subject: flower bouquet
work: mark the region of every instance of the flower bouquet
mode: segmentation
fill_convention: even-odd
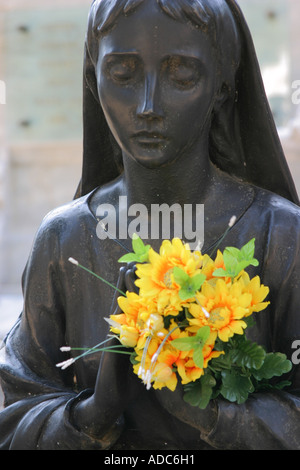
[[[272,388],[282,388],[287,385],[287,380],[273,385],[269,380],[290,371],[292,365],[283,353],[267,353],[262,346],[248,340],[244,331],[253,325],[253,314],[264,310],[269,303],[266,299],[269,289],[261,283],[259,275],[251,279],[245,270],[251,265],[258,266],[258,261],[254,258],[255,240],[251,240],[241,248],[228,247],[222,252],[218,250],[215,257],[190,250],[189,245],[176,238],[162,242],[159,252],[154,251],[150,245],[145,245],[139,237],[134,236],[132,242],[133,252],[123,256],[119,261],[127,263],[136,262],[136,285],[140,292],[121,292],[118,303],[122,313],[107,318],[111,334],[117,337],[122,349],[112,347],[111,351],[129,353],[134,372],[143,382],[147,388],[161,389],[167,387],[174,392],[179,380],[184,387],[184,401],[204,409],[210,400],[220,396],[232,402],[242,403],[255,391]],[[65,367],[86,354],[107,349],[101,344],[85,351],[79,356],[58,365]],[[77,261],[70,260],[81,267]]]

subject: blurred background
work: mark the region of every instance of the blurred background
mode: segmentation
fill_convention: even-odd
[[[52,209],[72,199],[80,177],[82,145],[82,70],[83,48],[87,17],[91,0],[5,0],[0,0],[0,340],[4,336],[22,310],[21,277],[36,231],[46,213]],[[296,185],[300,194],[300,0],[239,0],[253,35],[268,97]]]

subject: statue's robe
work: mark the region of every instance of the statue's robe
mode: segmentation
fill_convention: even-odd
[[[67,344],[74,347],[94,346],[107,336],[108,326],[104,319],[110,315],[114,293],[113,289],[69,262],[67,258],[72,257],[113,284],[117,282],[120,265],[117,259],[124,253],[119,245],[110,239],[100,241],[96,234],[97,219],[91,211],[90,202],[95,195],[94,191],[50,213],[44,220],[38,232],[23,276],[24,308],[19,320],[6,337],[1,356],[0,376],[5,398],[5,407],[0,414],[0,449],[175,449],[181,450],[202,449],[300,449],[300,367],[295,364],[289,378],[293,384],[285,391],[267,392],[253,395],[242,406],[218,399],[218,418],[215,426],[207,435],[168,414],[157,401],[157,390],[147,390],[141,383],[138,395],[128,406],[119,420],[98,439],[81,432],[72,421],[72,407],[80,400],[92,393],[98,369],[99,353],[77,361],[68,369],[62,370],[55,365],[68,358],[68,354],[60,351],[60,347]],[[231,197],[242,188],[244,196],[236,221],[219,249],[229,246],[241,247],[255,236],[256,243],[255,257],[259,260],[259,266],[248,271],[251,276],[260,275],[262,283],[270,287],[268,309],[256,314],[256,324],[246,334],[265,347],[267,351],[280,351],[292,359],[294,341],[300,339],[300,208],[277,195],[253,186],[245,185],[233,179],[230,183],[220,187],[216,204],[222,199],[230,204]],[[211,231],[202,249],[207,252],[221,234],[217,232],[214,240]],[[211,198],[215,197],[212,187]]]

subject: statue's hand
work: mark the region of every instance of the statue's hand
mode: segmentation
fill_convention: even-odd
[[[123,276],[123,280],[125,287],[125,289],[131,292],[136,292],[137,294],[139,290],[138,288],[135,284],[136,277],[135,273],[136,269],[136,265],[133,261],[133,263],[129,263],[125,266],[120,269],[120,278],[122,279]]]
[[[184,390],[182,385],[178,383],[178,384],[174,392],[173,392],[166,388],[156,391],[156,395],[158,400],[164,409],[181,421],[200,431],[202,433],[208,434],[213,428],[217,419],[217,407],[215,401],[211,401],[204,410],[186,403],[183,399]]]
[[[138,392],[138,379],[133,375],[132,368],[128,355],[109,352],[104,352],[101,359],[95,385],[94,392],[91,396],[83,401],[78,403],[73,413],[73,420],[77,427],[88,434],[98,437],[105,434],[114,423],[122,414],[128,402],[133,399]],[[120,269],[117,287],[124,292],[129,291],[138,291],[134,283],[135,277],[135,265],[131,263]],[[116,314],[122,313],[117,302],[118,293],[113,301],[112,312]],[[119,344],[116,339],[112,338],[111,342],[105,345]]]
[[[127,292],[126,291],[138,293],[139,288],[135,285],[136,275],[135,276],[136,267],[135,263],[129,263],[125,266],[122,266],[119,271],[119,275],[116,287],[123,292]],[[112,307],[112,313],[115,315],[122,313],[120,307],[118,306],[117,299],[120,294],[116,291]]]
[[[109,352],[108,351],[103,353],[100,364],[93,394],[88,398],[79,402],[73,410],[73,423],[86,434],[100,438],[107,433],[117,420],[121,417],[129,402],[132,401],[139,392],[139,383],[137,377],[133,375],[132,367],[128,355]],[[112,338],[112,343],[108,343],[109,346],[118,340]]]

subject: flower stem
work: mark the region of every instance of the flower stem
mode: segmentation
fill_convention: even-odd
[[[104,232],[107,233],[109,239],[110,239],[115,242],[122,248],[129,253],[130,253],[130,250],[122,243],[111,234],[106,227],[103,222],[98,219],[99,223],[99,224]]]
[[[72,364],[79,359],[91,354],[98,352],[104,352],[106,351],[111,352],[115,352],[121,354],[131,355],[131,352],[123,351],[121,351],[117,348],[125,348],[125,346],[121,345],[115,345],[104,347],[99,347],[101,346],[109,341],[111,341],[111,338],[107,338],[107,339],[98,344],[91,348],[80,348],[78,347],[70,348],[70,350],[77,351],[84,351],[83,353],[75,357],[62,362],[62,363],[57,364],[57,367],[61,367],[62,365],[65,369],[67,367],[66,363],[67,364],[71,365]]]
[[[96,277],[96,278],[100,280],[114,289],[121,294],[121,295],[126,296],[126,295],[123,291],[119,289],[108,281],[92,271],[87,268],[79,263],[78,261],[73,258],[69,258],[69,261],[73,264],[74,264],[84,270]]]
[[[227,235],[229,231],[235,223],[237,218],[234,215],[230,220],[226,229],[220,239],[217,241],[210,254],[210,257],[212,257],[215,252],[218,248],[219,246]]]

